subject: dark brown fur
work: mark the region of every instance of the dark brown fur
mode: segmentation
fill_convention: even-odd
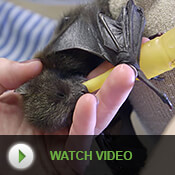
[[[92,5],[88,5],[80,7],[74,11],[66,15],[56,29],[54,36],[52,40],[44,50],[36,54],[36,57],[41,59],[43,66],[43,70],[41,74],[37,77],[20,87],[17,91],[23,95],[24,103],[24,108],[25,118],[31,123],[35,126],[43,130],[52,131],[60,129],[60,128],[70,126],[72,118],[73,112],[76,102],[81,95],[88,92],[86,88],[82,83],[85,79],[89,72],[99,65],[103,60],[87,52],[76,49],[67,51],[57,52],[49,52],[52,48],[52,44],[59,38],[71,19],[74,18],[81,13],[83,13],[85,19],[89,15],[91,15],[90,11],[98,6],[102,7],[102,11],[106,10],[109,15],[108,6],[108,1],[97,1]]]

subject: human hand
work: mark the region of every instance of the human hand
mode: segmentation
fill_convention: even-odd
[[[5,93],[4,92],[8,90],[12,90],[17,88],[22,84],[38,75],[41,71],[42,69],[42,65],[40,61],[35,59],[36,60],[32,60],[20,63],[8,60],[4,58],[0,58],[0,111],[0,134],[3,135],[24,134],[33,134],[37,131],[26,123],[23,116],[22,105],[22,98],[19,94],[12,92],[14,91],[9,91]]]
[[[96,135],[101,133],[110,122],[122,104],[124,102],[133,86],[135,79],[134,71],[127,65],[123,64],[116,67],[111,73],[100,90],[95,94],[86,94],[81,97],[78,101],[76,105],[73,117],[73,122],[69,132],[67,128],[61,130],[54,133],[48,133],[58,135],[58,134],[83,135]],[[11,134],[12,135],[32,135],[49,134],[43,132],[32,126],[24,119],[22,97],[18,94],[12,91],[4,93],[7,90],[12,90],[18,88],[22,84],[27,81],[36,76],[40,73],[42,69],[42,65],[39,60],[24,62],[26,63],[19,63],[7,60],[8,59],[0,58],[0,94],[2,94],[0,97],[0,134],[3,135]],[[69,166],[68,171],[84,172],[85,169],[88,163],[87,161],[75,161],[73,162],[68,162],[65,164]],[[105,62],[98,67],[90,73],[88,77],[89,79],[102,73],[112,67],[111,63]],[[89,137],[83,141],[81,140],[82,145],[79,145],[78,149],[89,150],[91,145],[92,137]],[[69,150],[72,146],[75,139],[69,136],[65,144],[65,149]],[[64,171],[56,162],[54,166],[57,171]],[[40,149],[42,149],[44,145],[40,142]],[[46,142],[47,147],[52,146],[47,143]],[[75,149],[74,145],[72,149]],[[38,161],[39,167],[40,165]]]
[[[135,73],[131,67],[125,64],[120,65],[116,66],[107,79],[99,91],[95,95],[90,94],[86,94],[81,97],[78,101],[76,106],[73,119],[73,123],[71,127],[70,134],[81,135],[98,135],[106,128],[117,112],[128,96],[134,84],[135,80]],[[90,79],[95,77],[103,73],[113,67],[113,65],[106,61],[105,61],[89,74],[87,78]],[[150,40],[143,36],[142,44]]]
[[[76,135],[97,135],[101,133],[108,125],[115,115],[121,106],[128,96],[134,84],[135,79],[135,75],[134,72],[131,67],[125,64],[123,64],[115,67],[99,91],[95,94],[94,95],[90,94],[86,94],[84,95],[79,99],[75,108],[72,127],[71,126],[70,134],[72,134],[72,132]],[[90,79],[104,72],[110,68],[113,67],[110,63],[106,62],[104,62],[89,74],[88,78]]]
[[[134,72],[129,66],[125,65],[119,65],[113,70],[111,74],[106,81],[101,89],[94,95],[90,94],[86,94],[81,97],[78,101],[74,112],[73,121],[69,134],[74,135],[93,135],[100,134],[110,122],[122,104],[124,102],[133,86],[135,78]],[[24,120],[22,108],[22,97],[18,94],[11,91],[0,96],[0,122],[2,126],[0,130],[0,134],[31,134],[29,135],[38,134],[48,134],[40,131],[32,126]],[[38,60],[33,60],[22,63],[13,62],[3,58],[0,58],[0,95],[7,90],[17,89],[23,83],[36,76],[40,73],[42,69],[42,63]],[[88,79],[92,78],[98,75],[112,67],[111,63],[104,62],[89,74]],[[68,134],[68,129],[63,129],[52,134]]]

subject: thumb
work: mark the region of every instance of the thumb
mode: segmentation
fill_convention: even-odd
[[[21,63],[12,61],[9,60],[4,58],[0,58],[0,94],[1,94],[6,90],[16,89],[17,88],[22,84],[38,75],[41,72],[42,68],[42,64],[38,59],[34,59],[24,62]]]

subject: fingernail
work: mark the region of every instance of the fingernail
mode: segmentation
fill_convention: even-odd
[[[133,65],[129,64],[129,65],[133,70],[135,74],[135,77],[139,76],[138,75],[138,71],[137,70]]]
[[[40,59],[34,58],[35,59],[26,60],[19,63],[29,63],[37,61],[40,61]]]
[[[96,99],[96,104],[98,107],[99,101],[99,100],[96,95],[93,94],[91,95],[95,95],[94,96]]]

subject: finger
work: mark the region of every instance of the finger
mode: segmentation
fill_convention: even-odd
[[[99,100],[99,103],[97,111],[97,122],[95,130],[95,134],[99,134],[105,129],[121,106],[128,96],[130,92],[133,87],[135,80],[135,74],[132,68],[129,66],[125,64],[121,64],[121,65],[116,66],[107,79],[101,88],[96,95]]]
[[[89,79],[91,79],[105,72],[111,68],[114,67],[112,64],[107,61],[106,61],[102,63],[96,68],[92,71],[91,71],[87,77]]]
[[[94,131],[96,123],[96,116],[97,104],[97,100],[95,96],[91,94],[85,94],[79,99],[75,108],[74,114],[73,117],[73,121],[72,125],[70,129],[70,135],[94,135]]]
[[[146,43],[146,42],[150,41],[150,39],[145,37],[143,37],[142,40],[142,44]]]
[[[90,149],[94,133],[96,122],[97,102],[97,100],[95,96],[91,94],[85,94],[79,99],[76,105],[73,117],[73,121],[72,125],[70,129],[68,140],[67,140],[65,148],[66,150],[83,151],[89,151]],[[83,173],[87,166],[89,161],[87,160],[83,160],[79,161],[73,160],[75,161],[67,161],[68,165],[76,172],[78,172],[78,174],[83,174]],[[71,136],[73,135],[80,135],[78,136]]]
[[[9,90],[14,89],[18,87],[25,82],[31,79],[40,73],[42,69],[42,64],[39,60],[35,59],[31,60],[27,62],[21,63],[8,60],[4,58],[0,58],[0,94],[4,92],[5,90]]]

